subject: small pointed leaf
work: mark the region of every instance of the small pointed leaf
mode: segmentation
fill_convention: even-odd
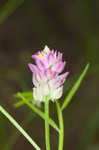
[[[85,68],[83,72],[82,72],[80,76],[70,91],[65,99],[61,108],[61,110],[65,110],[63,109],[66,108],[70,102],[72,98],[78,89],[81,83],[87,72],[89,67],[89,63],[88,63]]]

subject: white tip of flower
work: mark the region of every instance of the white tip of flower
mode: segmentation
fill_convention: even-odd
[[[42,102],[44,101],[44,97],[48,95],[49,95],[49,89],[48,84],[44,83],[41,83],[41,85],[37,85],[39,86],[33,88],[33,95],[35,103],[36,105],[36,101],[39,102],[37,101]]]
[[[44,51],[43,49],[44,53],[48,54],[50,51],[49,47],[46,45],[45,44]]]
[[[60,87],[54,90],[53,91],[51,94],[51,99],[53,102],[61,97],[63,93],[63,86]]]
[[[49,89],[48,84],[44,83],[43,82],[42,89],[43,87],[43,92],[44,96],[50,95],[49,94]]]
[[[42,94],[42,90],[40,86],[39,88],[38,87],[34,88],[33,89],[33,96],[36,104],[36,100],[37,102],[40,101],[40,102],[44,101],[44,98]]]

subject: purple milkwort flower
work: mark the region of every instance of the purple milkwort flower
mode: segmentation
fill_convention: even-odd
[[[36,54],[32,55],[32,57],[35,61],[36,65],[32,64],[28,64],[31,71],[32,71],[33,75],[33,85],[34,83],[33,93],[34,101],[38,103],[44,101],[44,97],[47,96],[48,96],[50,100],[54,101],[62,96],[63,90],[63,84],[65,81],[69,73],[70,72],[66,72],[60,75],[60,74],[63,70],[65,66],[66,62],[64,61],[62,61],[62,53],[52,50],[50,50],[46,45],[44,49],[44,50],[37,52]]]

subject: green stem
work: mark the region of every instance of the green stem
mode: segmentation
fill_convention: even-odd
[[[45,99],[45,138],[46,146],[46,150],[50,150],[50,139],[49,126],[49,100],[47,96]]]
[[[0,112],[13,124],[17,129],[18,130],[19,130],[24,137],[29,141],[36,150],[41,150],[41,149],[33,140],[27,133],[16,121],[4,108],[0,105]]]
[[[57,100],[56,103],[57,111],[59,123],[60,132],[59,135],[59,143],[58,150],[63,150],[64,136],[64,128],[63,117],[61,108]]]
[[[21,134],[20,132],[14,131],[13,132],[13,133],[7,142],[6,141],[4,146],[3,144],[3,150],[9,150],[13,149],[13,147],[16,141],[19,137]],[[25,127],[34,119],[35,115],[35,114],[32,113],[34,112],[29,112],[26,117],[25,120],[24,119],[22,123],[24,126]]]
[[[45,116],[46,117],[44,112],[43,112],[39,109],[27,101],[21,93],[17,94],[20,96],[26,105],[30,108],[37,114],[42,118],[45,120]],[[54,128],[56,128],[54,129],[58,132],[60,132],[60,131],[56,123],[50,118],[49,119],[49,124]]]

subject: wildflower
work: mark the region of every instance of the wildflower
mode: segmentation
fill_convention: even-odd
[[[50,100],[54,101],[62,96],[63,90],[63,83],[65,82],[67,75],[68,77],[69,72],[66,72],[60,75],[60,74],[63,70],[66,64],[66,62],[64,61],[62,61],[62,53],[52,50],[50,50],[46,45],[44,49],[45,50],[40,51],[33,55],[32,56],[32,57],[35,61],[36,65],[32,64],[28,64],[31,71],[32,71],[33,75],[33,82],[34,86],[33,91],[33,95],[35,102],[43,102],[46,95],[47,96],[48,96]]]

